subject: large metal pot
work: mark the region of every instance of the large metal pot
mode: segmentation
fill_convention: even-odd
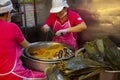
[[[73,53],[75,52],[74,48],[72,48],[72,47],[62,43],[52,42],[36,42],[34,43],[33,43],[28,47],[24,49],[23,48],[23,53],[22,57],[23,65],[27,67],[28,68],[39,71],[44,71],[46,67],[50,66],[51,65],[55,64],[61,61],[62,60],[68,60],[74,56],[73,54],[73,56],[62,59],[59,59],[51,60],[52,59],[48,60],[50,59],[45,60],[47,59],[42,59],[36,58],[33,56],[32,56],[28,54],[43,47],[48,47],[53,44],[61,44],[70,49],[74,52]]]

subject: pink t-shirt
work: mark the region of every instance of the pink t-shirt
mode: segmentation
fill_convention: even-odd
[[[13,68],[15,62],[16,52],[16,47],[17,45],[15,44],[19,44],[24,40],[24,36],[23,36],[21,31],[20,30],[18,26],[13,23],[7,22],[0,20],[0,74],[3,74],[8,72],[11,71],[12,67]]]
[[[20,56],[22,55],[21,48],[19,44],[24,40],[24,36],[21,31],[17,25],[13,23],[7,22],[0,20],[0,80],[22,80],[24,77],[24,79],[28,78],[26,79],[33,78],[45,78],[45,73],[41,72],[39,72],[28,69],[23,66],[22,65],[22,61],[21,63]],[[14,64],[16,63],[16,65]],[[15,65],[15,68],[14,66]]]
[[[68,9],[67,18],[62,24],[60,20],[54,13],[52,13],[48,16],[48,20],[47,18],[45,25],[46,24],[51,27],[52,27],[52,28],[55,34],[58,30],[65,29],[71,27],[73,27],[83,22],[83,21],[79,14],[73,11]],[[78,45],[76,39],[77,41],[77,33],[76,32],[72,33],[73,32],[69,32],[63,35],[58,37],[57,35],[57,37],[55,36],[54,35],[52,41],[57,42],[61,42],[69,45],[75,48],[76,49],[78,49]]]
[[[59,18],[58,19],[54,13],[50,13],[50,14],[47,19],[45,23],[46,24],[50,26],[50,27],[54,27],[56,19],[58,21],[62,24],[67,23],[65,22],[69,20],[71,27],[75,26],[81,23],[82,21],[83,23],[83,20],[78,13],[75,12],[69,9],[68,10],[68,15],[67,20],[63,23],[60,22]],[[74,36],[76,40],[77,38],[77,33],[74,33]]]

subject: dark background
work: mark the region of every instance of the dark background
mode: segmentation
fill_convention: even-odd
[[[68,0],[68,5],[69,3],[70,9],[71,9],[79,13],[80,15],[84,20],[88,27],[89,28],[85,31],[78,33],[78,43],[80,47],[84,42],[94,40],[99,38],[108,37],[119,46],[120,46],[120,5],[119,7],[120,0]],[[33,0],[33,2],[29,3],[20,3],[21,7],[20,6],[20,11],[18,10],[19,13],[18,13],[12,17],[12,21],[18,24],[28,41],[32,42],[43,41],[50,41],[52,37],[52,35],[50,32],[46,34],[42,32],[41,31],[41,27],[44,23],[49,13],[49,11],[51,7],[51,0]],[[24,4],[26,8],[28,4],[29,5],[32,5],[33,9],[31,11],[34,13],[33,18],[30,19],[34,21],[34,25],[30,26],[28,25],[32,22],[27,22],[26,15],[27,17],[29,13],[28,9],[24,10]],[[16,4],[14,1],[18,1],[17,0],[13,0],[13,3]],[[22,11],[21,9],[22,7]],[[24,26],[23,24],[24,22]]]

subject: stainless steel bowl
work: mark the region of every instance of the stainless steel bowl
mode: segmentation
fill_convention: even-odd
[[[36,50],[40,50],[39,49],[44,47],[48,47],[53,44],[60,44],[72,50],[74,54],[75,51],[74,48],[73,48],[70,46],[62,43],[54,42],[36,42],[34,43],[33,43],[28,47],[24,49],[23,48],[23,53],[22,57],[23,65],[31,69],[39,71],[44,71],[46,67],[50,66],[51,65],[55,64],[62,60],[68,60],[74,56],[75,55],[73,55],[69,57],[58,59],[53,59],[55,60],[49,59],[43,59],[37,58],[29,54]]]
[[[55,61],[51,62],[41,61],[30,58],[27,56],[26,56],[23,54],[21,58],[24,66],[30,69],[37,71],[44,71],[45,69],[45,68],[49,67],[49,66],[59,62],[60,61]]]

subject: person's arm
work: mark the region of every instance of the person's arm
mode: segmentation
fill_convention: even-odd
[[[29,46],[29,43],[24,36],[21,30],[16,24],[12,23],[11,23],[13,30],[15,42],[21,46],[21,48],[25,48]]]
[[[20,44],[22,48],[25,48],[29,46],[29,43],[25,38]]]
[[[69,29],[68,27],[68,32],[79,32],[83,31],[87,29],[87,27],[84,21],[78,13],[74,12],[73,11],[71,15],[75,15],[69,19],[73,19],[71,20],[74,24],[74,26],[71,26]]]
[[[48,32],[50,28],[54,22],[55,16],[55,14],[51,13],[50,13],[48,17],[45,22],[45,23],[41,28],[42,31],[44,32]]]
[[[87,27],[85,23],[86,22],[83,22],[75,26],[68,28],[68,32],[80,32],[86,29],[87,29]]]
[[[41,27],[42,32],[48,32],[50,28],[51,27],[46,24]]]
[[[60,34],[64,34],[68,32],[80,32],[85,30],[86,28],[87,30],[87,27],[85,23],[83,22],[81,22],[81,23],[75,26],[67,28],[68,29],[63,29],[56,32],[55,35],[60,36],[62,35]]]

